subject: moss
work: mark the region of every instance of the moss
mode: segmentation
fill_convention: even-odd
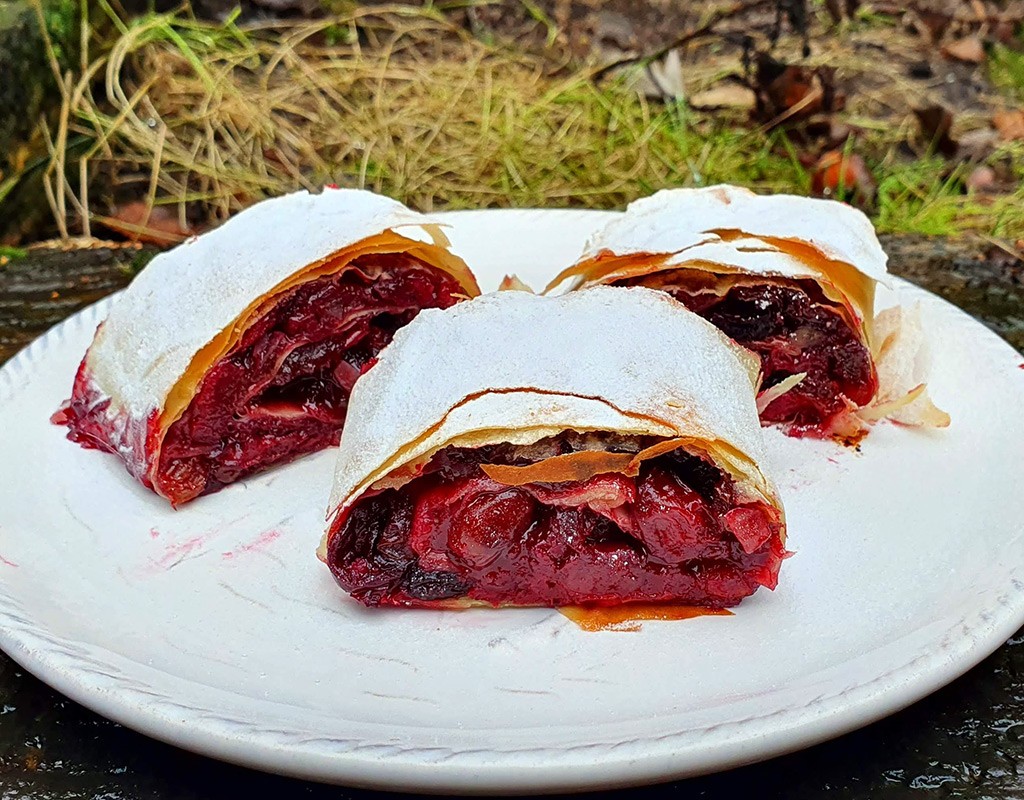
[[[44,22],[52,45],[54,54],[62,69],[71,68],[77,60],[78,40],[80,20],[80,7],[77,0],[44,0],[42,5]]]
[[[0,94],[0,174],[7,173],[2,160],[14,161],[8,154],[17,150],[16,144],[28,139],[42,113],[55,102],[58,94],[44,36],[39,24],[40,15],[30,0],[0,0]],[[70,69],[76,64],[79,15],[77,0],[43,0],[41,10],[47,34],[60,70]]]
[[[4,246],[0,246],[0,259],[5,259],[8,261],[19,260],[25,258],[29,252],[22,248]]]
[[[1024,101],[1024,53],[1019,49],[1012,49],[1003,45],[995,45],[989,54],[988,63],[988,75],[992,84],[1004,94],[1015,100]]]
[[[44,97],[55,89],[52,73],[47,63],[36,14],[29,2],[10,2],[0,0],[0,74],[4,78],[0,82],[0,153],[6,153],[15,139],[27,137],[41,109]]]

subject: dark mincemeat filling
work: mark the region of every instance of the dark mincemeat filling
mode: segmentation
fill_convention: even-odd
[[[427,605],[471,601],[493,605],[610,605],[628,602],[673,602],[717,608],[734,605],[763,585],[774,587],[784,552],[775,511],[760,503],[737,504],[732,480],[707,461],[679,450],[644,462],[637,478],[611,473],[572,483],[506,486],[486,477],[479,464],[526,464],[536,460],[510,444],[474,449],[446,449],[435,456],[420,476],[399,489],[389,489],[361,498],[329,536],[327,563],[341,586],[366,605]],[[546,441],[555,454],[574,450],[572,433]]]

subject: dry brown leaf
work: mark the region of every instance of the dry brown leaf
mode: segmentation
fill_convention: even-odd
[[[992,154],[999,141],[999,133],[991,128],[982,128],[966,132],[959,138],[958,158],[969,161],[978,162],[982,161]]]
[[[1024,140],[1024,110],[1020,109],[996,112],[993,116],[992,122],[1002,141],[1015,141]]]
[[[913,20],[914,26],[927,41],[934,43],[939,41],[952,21],[951,15],[927,9],[916,9],[915,19]]]
[[[986,55],[982,41],[979,36],[968,36],[952,42],[942,48],[942,53],[948,58],[971,64],[981,64],[985,59]]]
[[[970,192],[983,192],[991,190],[995,188],[997,180],[995,170],[986,165],[980,165],[972,171],[965,181],[965,187]]]
[[[869,204],[874,197],[877,187],[874,177],[861,156],[855,153],[846,153],[841,150],[832,150],[823,154],[818,160],[811,173],[811,182],[812,192],[819,196],[841,199],[850,199],[861,205]]]
[[[784,123],[788,125],[805,121],[821,113],[831,113],[842,109],[845,103],[845,95],[836,89],[835,68],[821,66],[813,68],[789,64],[776,60],[768,54],[759,54],[755,76],[756,107],[755,118],[771,127]]]
[[[952,112],[940,105],[932,105],[912,111],[918,122],[922,139],[927,146],[935,148],[937,152],[947,157],[952,157],[957,153],[958,145],[951,135],[953,120]]]
[[[701,110],[728,109],[735,109],[748,110],[753,109],[756,103],[755,93],[750,88],[736,84],[729,83],[713,87],[707,90],[693,94],[690,98],[689,103],[691,107]]]
[[[165,246],[179,243],[198,232],[189,227],[182,227],[177,213],[167,206],[155,206],[150,209],[146,201],[140,200],[119,205],[109,217],[96,217],[97,221],[106,227],[123,235],[132,240]]]

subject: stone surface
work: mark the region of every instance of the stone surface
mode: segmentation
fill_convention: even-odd
[[[1024,635],[1023,631],[964,677],[907,710],[864,729],[806,751],[726,773],[632,792],[631,798],[654,798],[667,794],[703,798],[750,795],[760,798],[906,799],[924,796],[1024,799]],[[59,696],[0,654],[0,795],[7,800],[59,798],[130,798],[141,800],[187,800],[234,795],[374,800],[382,794],[314,785],[265,775],[211,761],[153,741],[111,723]],[[7,358],[57,321],[125,284],[147,253],[128,247],[101,247],[81,251],[35,250],[0,267],[0,361]],[[989,244],[892,237],[884,242],[894,271],[939,294],[974,314],[1020,349],[1024,349],[1024,262]]]

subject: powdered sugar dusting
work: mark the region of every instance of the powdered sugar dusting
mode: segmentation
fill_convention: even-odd
[[[161,409],[167,394],[182,375],[197,352],[241,314],[250,303],[299,270],[343,248],[389,229],[404,227],[410,238],[421,240],[426,235],[421,227],[431,221],[389,198],[359,190],[327,190],[317,196],[304,191],[261,202],[240,213],[216,229],[156,257],[117,300],[89,351],[88,365],[99,391],[112,399],[112,410],[125,410],[131,417],[144,418],[154,409]]]
[[[886,256],[867,217],[857,209],[836,201],[785,195],[760,195],[734,186],[714,186],[700,189],[667,189],[630,203],[625,214],[596,233],[587,244],[583,258],[589,258],[604,250],[620,255],[639,253],[675,253],[703,245],[721,245],[724,241],[715,231],[740,231],[748,240],[773,239],[791,239],[810,244],[830,259],[848,264],[876,281],[885,282],[887,278]],[[729,258],[739,258],[734,242],[726,250]],[[785,269],[786,263],[778,262],[775,266]],[[749,259],[747,263],[758,263],[756,259]]]
[[[522,292],[501,292],[472,300],[444,311],[426,310],[399,332],[376,366],[358,382],[350,400],[349,423],[343,432],[331,508],[352,500],[361,489],[394,466],[393,457],[413,442],[423,439],[418,447],[401,455],[402,464],[459,436],[482,431],[500,441],[509,441],[511,431],[522,445],[559,429],[600,430],[724,440],[758,464],[763,463],[763,442],[755,405],[753,382],[738,347],[713,326],[666,295],[653,290],[598,287],[557,297],[536,296]]]
[[[799,259],[757,239],[742,238],[729,241],[717,240],[698,245],[675,255],[666,262],[666,266],[681,267],[698,262],[707,262],[729,266],[750,274],[782,276],[788,278],[816,278],[820,275]]]

